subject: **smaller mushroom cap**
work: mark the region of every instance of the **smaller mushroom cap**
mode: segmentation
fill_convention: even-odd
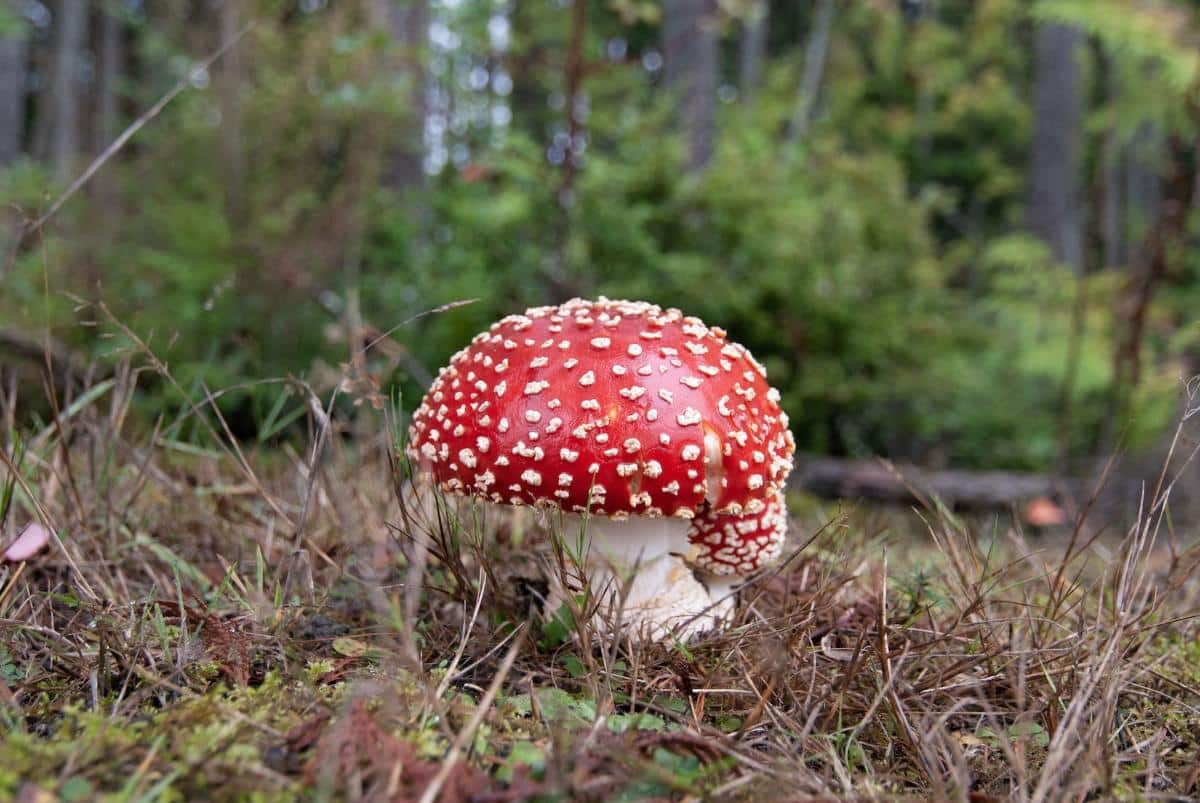
[[[766,509],[754,514],[721,515],[708,508],[692,520],[688,538],[694,550],[693,563],[702,570],[713,575],[748,574],[773,561],[781,552],[787,530],[787,512],[783,491],[778,491],[768,500]]]

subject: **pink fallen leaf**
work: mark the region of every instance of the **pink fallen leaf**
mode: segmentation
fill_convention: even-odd
[[[37,523],[29,523],[20,533],[14,542],[4,552],[2,558],[3,562],[20,562],[29,560],[48,544],[51,536],[50,530]]]

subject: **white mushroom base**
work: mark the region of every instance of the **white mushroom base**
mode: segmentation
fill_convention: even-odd
[[[587,519],[575,514],[551,514],[550,529],[561,538],[571,572],[581,563],[594,599],[599,601],[594,623],[601,628],[619,626],[655,640],[673,636],[686,639],[717,627],[732,611],[734,578],[704,576],[702,581],[687,563],[692,549],[688,541],[689,520],[678,518],[632,518],[622,521],[593,516]],[[562,578],[554,577],[548,605],[551,614],[563,603]],[[566,579],[575,594],[581,590],[578,575]]]

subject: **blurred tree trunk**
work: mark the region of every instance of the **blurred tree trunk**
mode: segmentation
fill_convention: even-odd
[[[98,3],[93,22],[97,35],[96,75],[94,100],[88,124],[88,150],[95,155],[102,154],[118,135],[118,84],[122,67],[122,23],[116,14],[115,2]],[[112,164],[94,174],[89,188],[100,224],[90,228],[80,236],[82,248],[79,281],[85,294],[99,291],[103,253],[113,244],[121,219]]]
[[[562,183],[558,195],[560,206],[567,210],[574,202],[574,183],[578,170],[578,160],[576,156],[576,147],[582,132],[579,114],[579,105],[582,92],[586,65],[584,52],[587,15],[587,0],[574,0],[570,33],[565,68],[565,96],[564,109],[567,140],[564,150]]]
[[[745,103],[752,99],[761,82],[767,41],[769,6],[764,0],[759,0],[749,6],[742,21],[741,34],[739,46],[739,65],[738,84],[741,98]]]
[[[1105,137],[1102,156],[1102,187],[1101,234],[1103,267],[1112,268],[1122,264],[1125,251],[1123,232],[1122,166],[1122,149],[1115,133],[1109,132]]]
[[[383,182],[388,188],[399,191],[423,186],[425,182],[423,141],[427,112],[426,104],[428,33],[430,21],[429,0],[380,0],[384,4],[381,15],[396,55],[393,69],[403,77],[408,90],[406,106],[407,122],[397,141],[388,148],[383,169]]]
[[[1161,210],[1140,249],[1145,256],[1130,264],[1129,275],[1117,303],[1117,329],[1112,372],[1113,376],[1107,415],[1103,416],[1109,431],[1102,433],[1105,447],[1115,446],[1116,428],[1123,427],[1132,412],[1132,400],[1143,375],[1143,349],[1151,305],[1159,288],[1166,278],[1186,233],[1186,224],[1196,199],[1191,195],[1194,185],[1190,165],[1195,162],[1196,145],[1172,137],[1166,144],[1167,158],[1167,179],[1155,178],[1156,208]]]
[[[548,131],[557,120],[549,108],[547,87],[541,78],[541,66],[549,61],[545,42],[536,35],[538,15],[542,6],[539,0],[515,0],[511,5],[510,19],[513,38],[505,66],[513,81],[511,99],[513,126],[527,133],[533,141],[544,146]]]
[[[1126,149],[1120,168],[1125,206],[1122,218],[1124,249],[1122,262],[1128,269],[1136,271],[1150,258],[1149,241],[1152,230],[1161,215],[1163,185],[1160,170],[1164,148],[1163,136],[1149,124],[1144,124],[1138,130]]]
[[[86,0],[61,0],[56,10],[50,79],[43,99],[50,114],[49,127],[48,157],[56,177],[63,182],[71,177],[74,161],[80,150],[81,121],[80,116],[81,99],[79,90],[78,69],[80,58],[86,44],[88,12]]]
[[[14,32],[8,35],[0,35],[0,167],[10,164],[20,156],[23,131],[26,66],[26,42],[23,34]]]
[[[797,141],[805,135],[811,122],[813,112],[820,91],[834,14],[834,0],[819,0],[806,48],[804,72],[794,112],[789,124],[786,136],[787,141]]]
[[[242,124],[241,94],[244,70],[241,47],[233,46],[221,59],[221,82],[219,99],[221,110],[221,136],[222,164],[224,172],[226,214],[231,227],[237,229],[245,218],[245,159]],[[235,39],[241,27],[241,0],[221,0],[219,12],[219,48]]]
[[[1122,214],[1122,191],[1121,180],[1122,146],[1115,126],[1110,126],[1104,137],[1101,156],[1101,182],[1102,204],[1100,216],[1100,236],[1102,248],[1102,268],[1112,268],[1122,264],[1124,252]],[[1119,92],[1115,67],[1112,59],[1106,56],[1102,48],[1096,47],[1098,59],[1102,66],[1104,85],[1104,102],[1111,107],[1117,101]]]
[[[688,168],[693,171],[703,170],[711,160],[715,148],[718,62],[717,0],[663,0],[662,49],[664,61],[664,80],[667,88],[678,96],[681,123],[688,141]]]
[[[122,28],[120,19],[110,10],[101,10],[99,18],[99,48],[97,70],[97,95],[91,133],[91,151],[97,155],[110,145],[118,134],[118,96],[117,89],[122,67]],[[115,193],[112,170],[100,170],[94,178],[95,193],[101,209],[107,213],[114,210]]]
[[[32,114],[27,117],[30,127],[27,135],[27,151],[35,160],[44,161],[48,158],[52,113],[49,95],[46,88],[47,78],[51,70],[50,55],[46,46],[34,46],[29,44],[28,68],[37,74],[36,91],[32,93]]]
[[[1082,224],[1080,206],[1080,159],[1082,104],[1076,47],[1081,40],[1080,32],[1073,27],[1055,24],[1044,24],[1038,28],[1035,39],[1033,112],[1034,126],[1029,172],[1028,226],[1031,232],[1046,243],[1057,260],[1067,263],[1078,272],[1082,267]]]
[[[0,169],[17,160],[21,154],[23,127],[25,117],[26,43],[23,32],[14,32],[9,35],[0,36]],[[12,209],[0,209],[0,285],[12,259],[15,255],[14,247],[18,241],[21,223],[19,215]],[[15,7],[15,3],[9,2],[10,8]]]
[[[1149,123],[1139,128],[1131,142],[1123,148],[1114,179],[1123,201],[1118,220],[1119,241],[1122,245],[1119,262],[1126,272],[1125,282],[1117,299],[1111,387],[1098,441],[1101,449],[1110,450],[1116,447],[1121,431],[1132,413],[1131,404],[1143,374],[1143,347],[1150,307],[1167,274],[1171,252],[1180,243],[1190,198],[1190,181],[1185,179],[1188,157],[1179,141],[1169,141]],[[1164,199],[1164,192],[1169,190],[1170,196]]]

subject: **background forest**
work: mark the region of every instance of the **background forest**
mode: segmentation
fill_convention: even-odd
[[[725,326],[765,361],[790,410],[801,450],[855,456],[883,454],[937,466],[1071,469],[1122,444],[1153,445],[1175,420],[1181,379],[1200,371],[1200,259],[1196,221],[1200,6],[1181,0],[194,0],[8,0],[0,9],[0,202],[5,213],[0,283],[0,349],[38,355],[46,328],[66,351],[112,365],[137,335],[168,363],[186,390],[229,388],[220,403],[240,435],[277,430],[305,408],[251,381],[294,374],[328,390],[348,375],[363,388],[400,386],[409,404],[453,350],[502,313],[575,295],[648,298]],[[175,88],[183,89],[123,146],[106,152],[119,133]],[[355,365],[341,368],[350,342],[367,343],[409,320]],[[50,206],[98,155],[104,164],[61,208]],[[147,411],[183,401],[166,383],[142,400]],[[409,321],[429,308],[469,298],[475,303]]]

